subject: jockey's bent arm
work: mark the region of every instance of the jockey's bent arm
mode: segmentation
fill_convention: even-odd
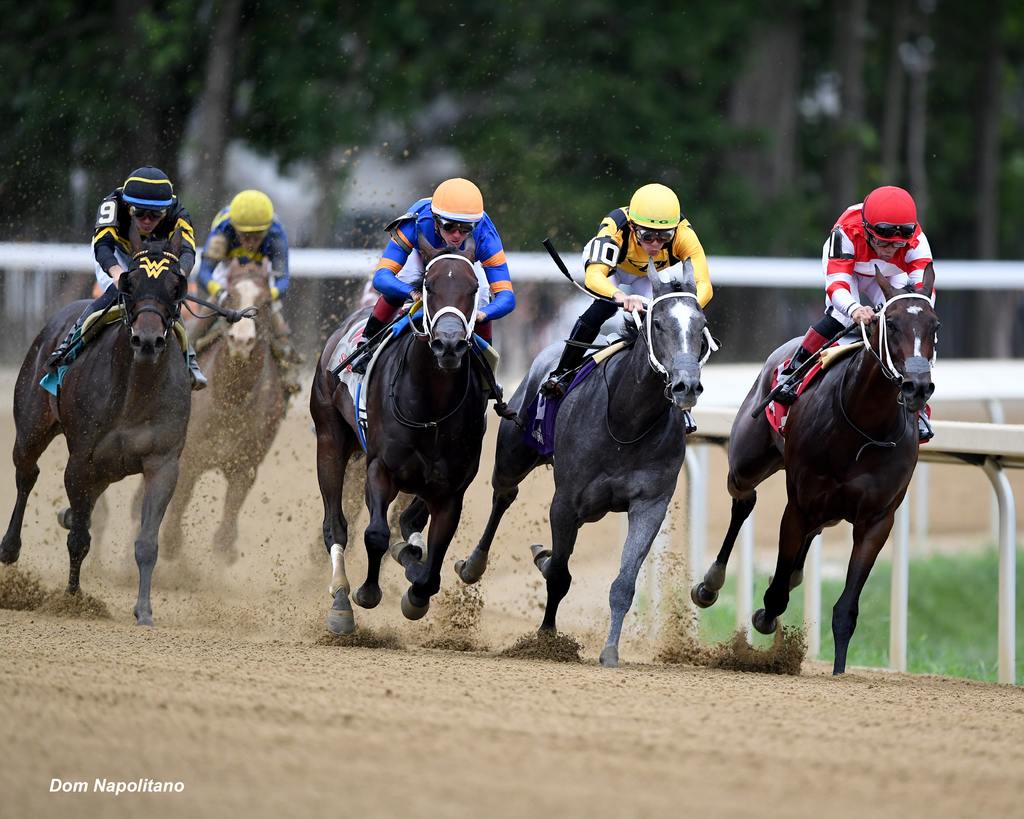
[[[416,219],[405,219],[392,230],[392,237],[385,249],[373,277],[373,287],[382,294],[389,303],[400,305],[414,292],[414,287],[398,279],[397,275],[402,269],[407,261],[416,241]]]
[[[488,282],[492,300],[481,309],[485,316],[485,320],[496,320],[513,311],[516,305],[516,300],[505,255],[500,237],[490,220],[485,216],[477,230],[476,245],[476,254],[481,264]]]
[[[265,254],[270,263],[271,271],[271,296],[276,300],[284,296],[290,285],[289,254],[287,235],[279,222],[275,219],[264,242],[266,249]]]

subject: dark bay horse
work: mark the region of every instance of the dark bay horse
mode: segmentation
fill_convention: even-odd
[[[616,354],[566,396],[556,418],[556,447],[553,457],[543,457],[525,441],[520,427],[507,419],[500,423],[494,470],[492,508],[483,536],[469,558],[456,564],[456,571],[465,583],[475,583],[485,572],[491,542],[504,514],[516,498],[521,481],[541,463],[554,463],[555,492],[550,507],[552,552],[533,547],[535,562],[547,581],[547,603],[541,629],[555,631],[557,610],[572,581],[568,565],[582,523],[599,520],[609,512],[627,512],[629,525],[618,575],[610,588],[611,625],[600,659],[604,666],[618,665],[618,644],[624,618],[632,603],[638,572],[664,520],[686,452],[684,410],[694,407],[701,392],[702,341],[706,333],[706,319],[697,301],[692,269],[688,262],[680,269],[650,274],[655,298],[649,305],[642,329],[634,330],[632,348]],[[509,403],[522,417],[560,355],[561,342],[543,350]]]
[[[860,594],[873,565],[892,528],[895,513],[903,499],[918,459],[917,415],[934,390],[930,372],[939,322],[930,300],[935,273],[929,265],[921,289],[894,290],[883,276],[875,274],[887,302],[880,308],[864,349],[832,366],[789,410],[785,440],[771,429],[763,412],[750,416],[770,390],[772,372],[796,349],[797,338],[772,352],[735,418],[728,447],[728,490],[733,498],[730,524],[720,552],[701,583],[694,586],[690,596],[700,608],[713,605],[725,580],[727,562],[740,528],[756,504],[756,486],[780,469],[785,468],[788,501],[782,517],[776,570],[764,596],[764,608],[753,613],[753,626],[764,635],[775,631],[778,617],[786,610],[791,590],[802,582],[802,568],[811,540],[825,528],[844,520],[853,524],[853,547],[844,590],[833,608],[832,626],[835,644],[834,674],[844,673],[848,647],[857,622]]]
[[[69,529],[67,540],[70,562],[67,592],[72,595],[80,589],[80,569],[91,545],[90,524],[94,504],[109,484],[141,472],[144,480],[141,526],[134,547],[139,573],[139,591],[134,613],[139,625],[152,625],[151,580],[156,560],[159,525],[175,488],[190,407],[190,382],[185,359],[172,331],[186,293],[186,281],[178,266],[179,235],[167,242],[148,244],[133,256],[128,270],[119,278],[119,300],[124,313],[117,327],[105,330],[87,344],[68,371],[56,398],[39,386],[47,357],[89,303],[82,300],[65,306],[50,319],[30,346],[17,380],[14,393],[15,443],[13,457],[16,473],[17,499],[7,531],[0,546],[0,562],[14,563],[21,550],[21,531],[27,500],[39,474],[38,459],[58,432],[66,436],[69,454],[64,480],[70,507],[61,517]]]
[[[460,520],[464,494],[477,472],[485,425],[483,383],[469,349],[476,310],[478,282],[473,267],[475,248],[470,239],[464,252],[451,247],[438,251],[422,240],[419,248],[426,266],[423,288],[423,330],[394,340],[379,355],[368,383],[365,498],[371,519],[363,537],[369,560],[366,580],[352,598],[365,609],[375,607],[381,599],[379,580],[380,563],[389,546],[388,508],[400,491],[417,496],[400,519],[404,535],[421,528],[429,513],[426,556],[414,545],[396,554],[411,584],[401,600],[402,613],[411,620],[425,615],[431,598],[439,590],[441,565]],[[348,538],[342,500],[346,465],[359,445],[352,393],[328,367],[336,346],[367,313],[360,310],[329,338],[314,375],[309,406],[317,433],[317,472],[324,506],[323,539],[332,561],[332,608],[328,616],[328,628],[335,633],[349,633],[355,628],[344,567],[344,552]]]
[[[199,476],[210,470],[221,470],[228,484],[221,520],[214,537],[214,548],[228,563],[237,559],[238,515],[256,479],[257,471],[273,443],[285,413],[286,403],[278,364],[271,351],[272,326],[270,285],[265,272],[251,267],[235,267],[229,275],[224,309],[239,311],[256,308],[255,321],[219,325],[197,345],[200,364],[209,377],[210,388],[194,395],[185,448],[181,454],[178,487],[169,507],[163,531],[164,551],[169,556],[175,554],[182,540],[182,519]]]

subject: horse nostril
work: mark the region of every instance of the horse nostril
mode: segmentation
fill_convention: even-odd
[[[469,346],[469,342],[463,339],[457,342],[455,346],[455,351],[457,355],[461,355],[465,353]]]
[[[934,383],[929,383],[926,389],[926,398],[930,398],[934,392],[935,388]]]
[[[434,339],[430,344],[430,348],[432,352],[435,356],[439,356],[443,355],[444,351],[444,344],[439,340]]]
[[[159,351],[163,350],[166,345],[166,339],[162,337],[158,337],[154,342],[155,348]]]
[[[701,395],[704,390],[702,383],[698,382],[696,390],[696,393],[698,396]]]
[[[133,334],[130,339],[130,343],[133,348],[137,349],[141,347],[142,343],[140,336]]]

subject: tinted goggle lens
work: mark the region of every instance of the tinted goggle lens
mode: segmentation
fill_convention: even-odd
[[[142,219],[162,219],[167,213],[166,209],[150,209],[133,206],[130,210],[132,216]]]
[[[459,231],[466,235],[473,233],[476,224],[466,222],[439,220],[439,223],[442,229],[446,232],[452,232]]]
[[[664,243],[672,240],[675,233],[675,229],[663,229],[663,230],[647,228],[637,226],[634,229],[636,234],[640,241],[645,242],[660,242]]]
[[[897,238],[908,239],[912,237],[916,228],[916,223],[902,224],[879,223],[872,225],[868,225],[871,232],[884,239],[892,239]]]

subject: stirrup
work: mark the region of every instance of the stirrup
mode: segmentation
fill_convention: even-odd
[[[191,387],[192,391],[201,391],[208,386],[208,381],[198,364],[195,354],[187,354],[187,362],[191,383]]]
[[[917,418],[918,423],[917,423],[919,438],[919,443],[926,443],[934,437],[934,431],[926,417],[922,413],[918,413]]]
[[[697,431],[697,426],[689,410],[684,410],[683,412],[685,432],[685,435],[690,435]]]
[[[794,377],[792,373],[788,374],[782,373],[786,377],[774,398],[774,402],[783,406],[790,406],[797,400],[797,391],[800,381]]]
[[[564,382],[565,377],[569,372],[558,373],[554,371],[541,386],[539,392],[545,399],[552,400],[557,400],[564,397],[567,390],[567,386]]]

